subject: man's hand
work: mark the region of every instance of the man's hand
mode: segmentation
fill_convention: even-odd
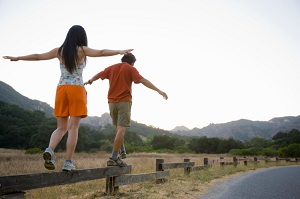
[[[162,95],[165,100],[169,99],[168,98],[167,94],[166,93],[162,91],[158,91],[159,94]]]
[[[83,84],[85,85],[90,84],[91,85],[93,81],[89,80]]]

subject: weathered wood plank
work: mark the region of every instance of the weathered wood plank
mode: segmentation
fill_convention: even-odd
[[[12,193],[12,192],[28,190],[38,188],[67,184],[98,179],[105,178],[112,176],[116,176],[131,173],[131,165],[125,167],[111,167],[97,168],[78,170],[70,172],[53,172],[30,174],[18,175],[0,176],[0,195],[6,193]]]
[[[196,164],[193,162],[184,162],[182,163],[164,163],[160,164],[162,165],[162,170],[169,169],[184,168],[188,167],[192,167]]]
[[[249,158],[238,158],[239,161],[251,160]]]
[[[154,181],[158,179],[162,179],[168,177],[169,175],[169,171],[159,171],[152,173],[136,174],[117,176],[115,178],[115,186],[127,185],[129,184],[138,183],[146,181],[150,181],[152,180]]]

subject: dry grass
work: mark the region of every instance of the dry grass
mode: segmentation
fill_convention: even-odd
[[[114,196],[107,196],[105,193],[105,179],[96,180],[66,185],[56,186],[38,189],[30,190],[26,192],[26,198],[33,199],[38,199],[42,198],[49,199],[57,199],[61,198],[76,199],[100,199],[105,198],[109,199],[122,198],[143,198],[156,199],[183,198],[187,199],[192,198],[199,198],[202,194],[206,192],[208,188],[218,181],[240,173],[261,168],[276,166],[281,166],[294,164],[282,162],[266,164],[262,162],[256,165],[254,164],[248,164],[248,166],[238,165],[237,167],[229,166],[220,167],[217,163],[212,167],[205,170],[192,172],[189,176],[185,175],[182,169],[178,169],[170,170],[170,175],[167,182],[163,184],[157,184],[153,182],[145,182],[136,184],[121,186],[118,194]],[[43,167],[43,159],[40,154],[29,155],[20,150],[16,150],[0,149],[0,175],[8,175],[50,172]],[[186,154],[168,154],[146,153],[133,153],[126,159],[126,163],[132,166],[132,174],[155,172],[155,167],[156,159],[164,159],[165,163],[183,162],[184,158],[188,158],[195,163],[195,166],[203,165],[203,158],[208,157],[210,161],[215,160],[216,163],[220,156],[225,157],[228,155]],[[80,169],[89,168],[97,168],[106,166],[106,162],[110,154],[99,152],[90,154],[84,153],[77,153],[74,158],[75,166]],[[64,153],[56,153],[57,170],[59,171],[62,166],[64,158]]]

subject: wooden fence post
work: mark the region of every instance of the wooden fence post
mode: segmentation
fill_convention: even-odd
[[[192,167],[185,167],[184,169],[184,173],[187,175],[189,175],[192,169]],[[184,162],[190,162],[190,159],[184,159]]]
[[[164,159],[156,159],[156,171],[164,171],[162,168],[162,164],[164,163]],[[158,179],[157,178],[156,183],[163,183],[167,181],[168,180],[164,178],[162,179]]]
[[[233,163],[235,167],[236,167],[238,163],[238,159],[235,157],[233,157]]]
[[[208,158],[204,158],[204,166],[208,166]]]
[[[244,157],[244,166],[247,166],[247,161],[248,163],[247,158],[247,157]]]
[[[156,159],[156,171],[163,171],[162,166],[161,164],[164,163],[164,159]]]
[[[224,158],[225,157],[220,157],[220,166],[224,166],[225,165]]]
[[[106,180],[106,193],[109,195],[113,195],[117,193],[119,189],[119,187],[117,186],[115,186],[115,178],[114,176],[112,177],[107,177]]]
[[[254,164],[258,164],[258,158],[256,157],[254,157]]]

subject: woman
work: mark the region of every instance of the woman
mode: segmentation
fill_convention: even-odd
[[[57,118],[57,129],[52,133],[48,147],[43,154],[43,157],[45,161],[44,165],[46,169],[54,170],[55,168],[54,150],[65,134],[68,132],[68,138],[66,144],[66,159],[61,170],[66,171],[76,170],[72,160],[76,147],[78,136],[78,131],[81,118],[87,117],[87,97],[82,76],[83,69],[86,64],[86,57],[92,57],[111,56],[121,54],[126,54],[132,51],[134,49],[122,50],[97,50],[89,48],[86,33],[83,27],[78,25],[73,25],[68,32],[65,41],[59,48],[55,48],[48,52],[39,54],[34,54],[18,57],[6,56],[2,57],[11,61],[16,61],[23,60],[30,61],[49,60],[55,58],[59,59],[61,75],[57,88],[55,101],[54,114]]]

